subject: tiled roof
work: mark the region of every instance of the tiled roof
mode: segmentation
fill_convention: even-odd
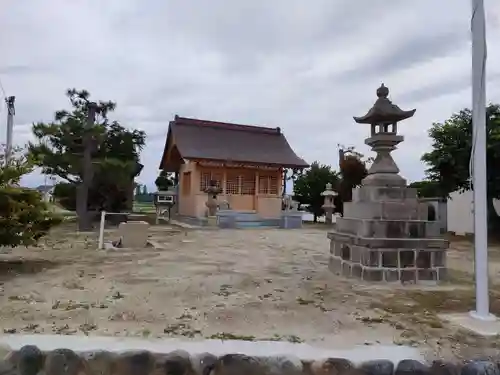
[[[308,167],[308,163],[296,155],[287,141],[280,128],[271,128],[218,122],[186,118],[176,116],[174,120],[170,122],[161,168],[166,154],[169,137],[173,137],[176,147],[183,159],[201,159],[221,161],[242,162],[262,164],[277,165],[289,168],[301,168]]]

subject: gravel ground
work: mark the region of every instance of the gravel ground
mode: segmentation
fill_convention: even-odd
[[[46,333],[120,336],[208,338],[305,342],[328,348],[348,348],[354,345],[399,344],[421,347],[430,357],[469,357],[479,354],[497,356],[496,342],[477,337],[449,326],[436,316],[442,312],[465,311],[473,306],[471,247],[468,242],[453,242],[449,255],[450,282],[438,287],[368,285],[356,280],[348,280],[334,275],[327,270],[329,248],[325,229],[317,226],[299,230],[189,230],[165,227],[151,228],[151,239],[158,248],[96,251],[96,233],[76,234],[71,224],[54,230],[38,248],[18,248],[0,257],[0,325],[5,333]],[[492,249],[492,273],[495,282],[500,276],[500,265],[496,262],[498,249]],[[493,286],[492,310],[500,312],[500,301]],[[106,232],[107,240],[117,239],[113,230]]]

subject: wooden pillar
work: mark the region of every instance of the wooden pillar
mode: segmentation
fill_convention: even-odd
[[[255,194],[256,196],[259,195],[259,171],[257,168],[255,175]]]
[[[225,195],[226,195],[226,191],[227,175],[227,168],[225,167],[223,167],[223,175],[221,183],[222,185],[221,187],[222,191],[221,193]]]
[[[255,185],[254,204],[254,210],[258,212],[258,204],[259,186],[259,171],[260,170],[256,169],[255,176]]]

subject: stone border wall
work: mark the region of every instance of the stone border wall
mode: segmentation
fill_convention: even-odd
[[[134,351],[119,353],[104,351],[97,351],[76,353],[68,349],[58,349],[44,353],[35,346],[27,345],[16,351],[10,352],[0,363],[2,375],[12,374],[29,375],[206,375],[360,375],[500,375],[500,371],[497,363],[479,360],[457,364],[440,361],[436,361],[429,365],[413,360],[403,360],[396,364],[387,360],[379,360],[363,362],[356,366],[345,358],[327,358],[322,360],[308,361],[289,356],[263,357],[252,357],[240,354],[228,354],[218,357],[209,353],[193,355],[181,350],[165,354],[154,353],[147,351]]]

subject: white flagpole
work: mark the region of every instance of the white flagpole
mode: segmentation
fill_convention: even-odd
[[[487,193],[486,152],[486,91],[485,87],[486,63],[486,42],[484,0],[472,0],[472,13],[471,26],[472,48],[472,115],[473,133],[472,156],[473,160],[472,165],[474,217],[475,276],[476,288],[476,309],[470,313],[475,318],[482,320],[491,320],[496,318],[489,311],[488,268],[488,250]]]

